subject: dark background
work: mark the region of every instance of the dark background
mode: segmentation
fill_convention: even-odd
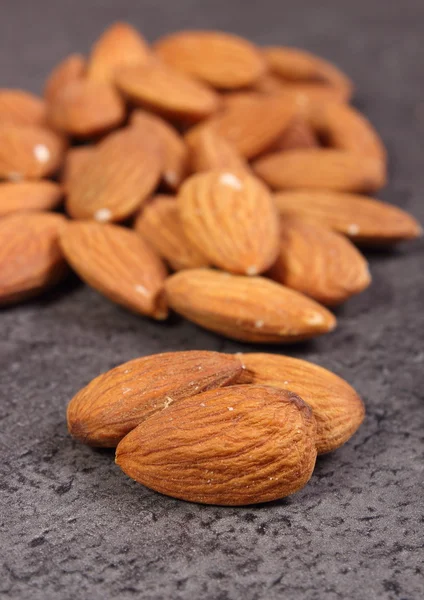
[[[339,451],[319,459],[310,484],[295,496],[263,507],[223,508],[195,505],[160,496],[129,480],[113,463],[113,452],[92,450],[71,440],[66,431],[65,406],[75,392],[97,374],[133,357],[158,351],[209,348],[231,352],[249,348],[223,339],[176,319],[166,326],[126,313],[75,280],[41,299],[0,313],[1,327],[1,462],[0,547],[3,554],[0,597],[37,600],[114,598],[250,600],[262,598],[375,600],[384,599],[414,600],[422,597],[422,495],[418,483],[422,481],[423,305],[423,242],[417,241],[390,253],[369,253],[374,283],[370,289],[338,311],[339,329],[315,342],[280,350],[319,363],[346,378],[363,396],[368,410],[365,423],[353,439]],[[105,26],[117,18],[131,21],[151,40],[171,30],[190,27],[219,28],[245,35],[257,43],[295,45],[321,54],[347,71],[357,84],[357,104],[378,128],[389,149],[391,182],[381,197],[410,211],[424,223],[424,174],[423,151],[424,117],[424,5],[423,1],[317,0],[204,1],[194,0],[106,1],[2,0],[0,7],[0,82],[3,87],[22,87],[38,93],[50,69],[69,52],[86,52]]]

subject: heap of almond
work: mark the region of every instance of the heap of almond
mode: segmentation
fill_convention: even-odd
[[[44,100],[19,90],[0,90],[0,179],[0,275],[0,304],[16,302],[40,292],[63,278],[69,264],[87,283],[112,300],[140,314],[164,320],[170,308],[203,327],[235,339],[259,342],[288,342],[312,337],[333,330],[337,320],[323,305],[335,305],[364,290],[371,280],[365,259],[350,240],[363,244],[390,244],[419,236],[419,224],[402,210],[362,194],[377,192],[386,183],[386,152],[374,128],[349,103],[353,84],[335,66],[307,52],[285,47],[260,48],[232,34],[201,31],[181,32],[162,38],[151,49],[139,33],[127,24],[114,24],[99,38],[87,60],[81,55],[71,55],[54,69],[46,83]],[[53,212],[64,196],[66,217]]]
[[[362,401],[351,386],[334,374],[318,366],[299,359],[269,354],[243,354],[231,355],[205,351],[181,351],[154,355],[136,359],[121,365],[97,377],[74,397],[67,408],[68,426],[72,436],[90,445],[116,448],[116,463],[133,479],[161,493],[186,500],[210,504],[238,505],[264,502],[282,498],[302,488],[312,475],[317,455],[337,449],[351,437],[363,420],[364,412]]]

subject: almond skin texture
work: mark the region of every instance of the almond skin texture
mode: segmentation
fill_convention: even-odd
[[[147,62],[151,59],[151,53],[147,43],[137,30],[127,23],[120,23],[118,22],[109,27],[101,36],[94,46],[91,53],[87,68],[87,76],[89,80],[105,83],[114,83],[116,68],[127,65],[132,65],[143,64]]]
[[[22,179],[38,179],[51,175],[56,172],[62,163],[64,156],[64,143],[62,139],[50,130],[39,127],[23,125],[11,125],[0,125],[0,179],[8,179],[16,182]]]
[[[66,155],[64,164],[61,175],[61,182],[64,189],[68,190],[79,178],[88,161],[93,155],[95,151],[95,146],[86,145],[82,146],[77,146],[69,149]]]
[[[121,98],[112,86],[104,83],[95,82],[85,79],[80,79],[69,83],[60,90],[49,104],[48,119],[51,126],[55,129],[77,138],[86,138],[104,133],[120,125],[125,117],[125,107]]]
[[[12,304],[37,295],[58,282],[67,272],[66,264],[58,240],[60,230],[65,226],[66,220],[63,216],[47,213],[20,213],[7,216],[0,220],[0,305]]]
[[[147,139],[152,138],[152,144],[159,143],[159,150],[161,154],[162,162],[162,178],[167,187],[174,191],[178,189],[182,182],[188,174],[189,164],[189,154],[188,149],[183,139],[174,128],[161,118],[157,116],[141,110],[135,110],[131,116],[130,125],[139,129],[141,135]]]
[[[304,295],[262,277],[248,277],[232,275],[208,269],[194,269],[180,272],[168,278],[165,285],[166,294],[170,307],[188,319],[205,328],[233,339],[252,342],[276,343],[291,342],[312,338],[332,330],[336,324],[336,319],[329,311]]]
[[[190,241],[212,264],[230,272],[251,275],[257,275],[271,266],[277,256],[279,243],[278,217],[271,195],[264,185],[253,176],[221,171],[213,171],[194,175],[183,184],[177,198],[181,221],[186,235]]]
[[[190,77],[158,62],[154,61],[144,66],[130,66],[118,68],[116,81],[119,89],[135,103],[144,106],[169,118],[181,119],[190,122],[196,122],[214,113],[219,107],[219,97],[212,89]]]
[[[101,222],[116,221],[122,221],[133,214],[155,189],[159,181],[161,169],[161,162],[157,152],[152,152],[141,142],[137,131],[130,129],[124,129],[110,135],[98,145],[92,157],[87,160],[86,164],[79,177],[69,183],[69,194],[66,205],[67,210],[72,217],[78,219],[94,219]]]
[[[136,233],[119,226],[102,224],[88,221],[70,223],[62,232],[60,243],[67,260],[80,277],[92,287],[111,300],[135,312],[161,320],[167,317],[167,308],[161,293],[167,270],[160,259]]]
[[[86,67],[86,62],[84,57],[79,54],[72,54],[66,58],[55,67],[49,76],[46,82],[44,92],[44,96],[47,102],[52,102],[58,93],[62,91],[69,83],[82,79],[85,73]]]
[[[358,154],[331,149],[320,149],[293,150],[288,152],[280,152],[264,156],[256,161],[253,166],[255,172],[260,177],[270,186],[275,189],[297,189],[326,190],[346,192],[375,192],[384,186],[386,182],[386,172],[384,164],[381,160]]]
[[[283,101],[279,98],[265,97],[258,94],[241,94],[226,103],[224,109],[216,116],[207,121],[217,134],[223,137],[236,148],[241,155],[248,159],[253,158],[264,152],[268,148],[278,139],[288,126],[296,112],[296,107],[292,101]]]
[[[215,132],[213,128],[207,126],[199,128],[195,135],[188,136],[187,140],[191,151],[191,167],[194,172],[199,172],[212,170],[223,169],[234,174],[241,173],[251,174],[250,168],[245,160],[227,140]]]
[[[204,81],[214,87],[224,89],[230,89],[248,86],[254,83],[265,71],[265,61],[254,45],[242,38],[231,34],[215,31],[182,31],[168,36],[159,40],[154,47],[155,51],[163,61],[175,68]]]
[[[274,197],[278,209],[282,215],[297,216],[332,229],[349,237],[356,243],[364,245],[379,246],[389,245],[402,241],[416,238],[422,235],[422,230],[419,224],[411,215],[395,206],[362,195],[338,193],[326,191],[304,191],[278,192]]]
[[[37,210],[52,210],[58,205],[63,195],[61,187],[56,183],[49,181],[23,181],[14,183],[10,182],[6,182],[0,183],[0,217],[17,212]]]
[[[40,98],[28,92],[17,89],[3,89],[0,89],[0,122],[2,125],[7,123],[21,125],[44,125],[46,118],[46,107],[44,101]]]
[[[279,256],[268,274],[272,279],[291,288],[299,291],[325,305],[336,305],[342,303],[350,297],[363,291],[371,282],[367,262],[353,244],[343,236],[326,228],[306,221],[296,217],[283,217],[281,221],[281,242]]]
[[[230,384],[240,376],[243,367],[237,357],[208,351],[184,351],[158,354],[139,358],[125,363],[97,377],[74,397],[68,405],[67,416],[69,430],[72,435],[85,443],[96,446],[115,447],[124,436],[138,425],[153,415],[186,398],[205,391]]]
[[[353,388],[345,381],[330,371],[312,363],[302,360],[286,356],[261,353],[237,354],[246,369],[241,374],[240,382],[251,382],[255,385],[265,385],[294,392],[300,396],[311,408],[317,424],[316,444],[319,455],[336,449],[343,445],[356,431],[364,419],[365,411],[362,401]]]
[[[164,260],[166,260],[174,271],[199,267],[208,266],[208,261],[188,240],[182,227],[177,204],[175,198],[167,196],[157,196],[141,210],[134,223],[134,228]]]
[[[324,59],[306,51],[294,48],[284,47],[269,47],[262,50],[271,72],[285,80],[296,82],[317,82],[326,83],[330,86],[334,87],[344,93],[346,100],[348,100],[352,94],[353,88],[352,82],[334,65]]]
[[[316,461],[315,434],[316,426],[311,411],[299,397],[292,393],[263,386],[235,386],[209,391],[173,404],[167,409],[146,420],[124,438],[117,447],[116,462],[127,475],[146,486],[163,494],[193,502],[231,506],[261,503],[282,498],[301,489],[310,479]]]

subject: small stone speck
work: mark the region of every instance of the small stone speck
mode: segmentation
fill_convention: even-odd
[[[41,163],[45,163],[49,160],[51,155],[49,150],[48,147],[43,144],[38,144],[34,146],[33,152],[35,157],[37,161]]]
[[[220,176],[219,181],[222,184],[230,187],[237,190],[241,190],[243,187],[243,185],[239,178],[234,175],[235,174],[229,173],[225,173]]]
[[[102,208],[102,209],[97,210],[94,215],[94,219],[98,221],[99,222],[104,223],[109,222],[112,216],[112,214],[110,210],[106,208]]]

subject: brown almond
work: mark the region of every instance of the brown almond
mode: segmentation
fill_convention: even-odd
[[[250,168],[245,160],[227,140],[214,131],[214,129],[206,125],[206,126],[198,128],[195,135],[188,136],[187,139],[191,152],[191,167],[194,172],[198,172],[221,169],[225,169],[228,172],[235,173],[250,173]]]
[[[135,28],[126,23],[117,22],[106,29],[93,47],[87,66],[87,75],[88,79],[102,83],[114,83],[116,69],[126,65],[132,65],[143,64],[151,60],[151,53],[146,41]]]
[[[230,384],[240,376],[243,367],[237,357],[208,351],[182,351],[163,353],[134,359],[98,376],[84,388],[78,392],[68,405],[67,414],[68,427],[71,434],[85,443],[96,446],[115,447],[124,436],[138,425],[153,415],[166,409],[173,403],[177,404],[186,398],[206,391]]]
[[[261,54],[252,43],[236,35],[217,31],[183,31],[172,34],[160,39],[154,46],[155,51],[164,62],[177,69],[202,80],[214,87],[224,89],[230,89],[248,86],[254,83],[265,71],[265,61]]]
[[[162,293],[163,283],[167,274],[166,269],[161,260],[139,235],[134,232],[119,226],[102,224],[89,221],[82,221],[69,224],[62,233],[60,243],[67,260],[80,277],[92,287],[111,300],[135,312],[161,320],[167,317],[167,309]]]
[[[118,88],[136,104],[141,105],[167,117],[185,120],[192,122],[200,120],[214,113],[219,107],[219,96],[204,84],[184,74],[158,62],[152,62],[147,65],[141,66],[126,66],[118,69],[116,79]]]
[[[66,154],[65,160],[61,175],[61,181],[63,188],[67,191],[79,177],[88,161],[92,157],[96,147],[92,145],[85,145],[83,146],[78,146],[70,148]]]
[[[117,92],[111,85],[85,79],[78,79],[69,83],[56,93],[53,100],[48,104],[48,121],[53,128],[72,136],[80,138],[87,138],[101,134],[119,126],[125,118],[125,105]]]
[[[44,90],[44,97],[48,103],[54,101],[56,95],[60,92],[69,84],[75,81],[82,79],[85,74],[86,66],[85,58],[79,54],[71,54],[56,66],[50,74],[46,82]]]
[[[59,169],[64,157],[64,142],[58,135],[47,129],[34,126],[8,124],[10,125],[0,125],[0,179],[8,179],[16,182],[22,179],[37,179],[51,175]]]
[[[0,220],[0,306],[15,303],[37,295],[54,285],[63,277],[67,269],[58,240],[60,231],[64,226],[66,221],[64,217],[54,214],[40,212],[18,213],[6,216]]]
[[[267,155],[257,160],[253,166],[255,173],[274,189],[298,189],[327,190],[345,192],[374,192],[385,186],[386,180],[386,170],[383,162],[376,158],[339,150],[322,148],[285,151]]]
[[[295,48],[273,46],[275,47],[264,48],[263,52],[271,72],[285,80],[296,82],[318,82],[325,83],[340,90],[348,101],[352,94],[353,88],[352,82],[336,66],[324,59],[306,51]]]
[[[176,271],[185,269],[208,266],[208,260],[188,241],[181,224],[176,199],[172,197],[158,195],[140,211],[135,221],[134,227],[157,253],[168,262],[172,269]]]
[[[135,129],[130,128],[115,132],[107,137],[98,145],[92,157],[88,158],[87,162],[78,179],[70,183],[66,207],[71,217],[79,219],[95,219],[101,222],[116,221],[121,221],[132,215],[151,194],[155,189],[159,181],[161,169],[161,161],[156,151],[151,151],[143,144],[138,133]]]
[[[336,318],[322,306],[300,293],[262,277],[249,277],[232,275],[210,269],[193,269],[179,272],[168,278],[165,285],[166,294],[170,306],[179,314],[205,328],[233,339],[252,342],[272,342],[276,343],[291,342],[311,338],[331,331],[336,325]]]
[[[327,191],[304,191],[278,192],[274,197],[278,209],[282,215],[294,215],[332,229],[350,237],[355,243],[369,245],[385,245],[419,237],[422,233],[422,229],[414,217],[397,207],[381,201],[360,195],[339,193]]]
[[[318,148],[320,145],[318,138],[310,124],[302,117],[298,116],[291,121],[287,128],[273,146],[272,150],[273,152],[284,151],[288,151],[302,149]]]
[[[183,139],[174,128],[161,118],[145,111],[139,110],[135,110],[131,116],[130,125],[138,128],[141,134],[145,138],[152,138],[152,143],[159,143],[163,166],[162,178],[167,187],[174,191],[178,189],[182,182],[186,177],[188,173],[189,163],[189,154],[188,149]]]
[[[35,95],[25,91],[17,89],[0,89],[0,124],[29,125],[44,125],[46,118],[46,106],[42,99]]]
[[[312,363],[287,356],[257,353],[237,354],[245,368],[239,381],[250,381],[255,385],[265,385],[293,392],[299,395],[311,408],[317,424],[316,445],[319,455],[336,449],[343,445],[357,430],[363,421],[365,413],[364,405],[356,392],[347,382],[330,371]]]
[[[59,203],[63,194],[61,187],[56,183],[49,181],[23,181],[21,182],[6,182],[0,183],[0,217],[16,212],[38,210],[50,210],[55,208]]]
[[[156,414],[142,423],[122,440],[116,449],[116,462],[131,478],[160,493],[194,502],[221,505],[244,505],[272,501],[289,495],[301,489],[310,479],[316,461],[315,434],[316,426],[311,411],[299,397],[286,391],[255,385],[241,385],[209,391],[173,404],[167,409]]]
[[[212,264],[230,272],[252,275],[257,275],[270,267],[276,258],[279,244],[279,231],[277,213],[271,195],[265,186],[253,176],[221,170],[197,174],[186,180],[180,190],[177,199],[182,226],[188,239]]]
[[[361,292],[371,283],[371,278],[366,260],[349,240],[343,236],[322,226],[314,224],[293,216],[282,217],[281,224],[281,238],[280,249],[278,257],[268,274],[274,280],[293,289],[297,290],[325,305],[336,305]]]
[[[345,91],[339,88],[318,82],[311,82],[293,81],[285,80],[271,73],[268,73],[254,85],[254,90],[263,94],[271,94],[280,96],[284,99],[294,101],[297,107],[304,110],[309,108],[314,105],[318,105],[336,102],[343,103],[349,99]]]

